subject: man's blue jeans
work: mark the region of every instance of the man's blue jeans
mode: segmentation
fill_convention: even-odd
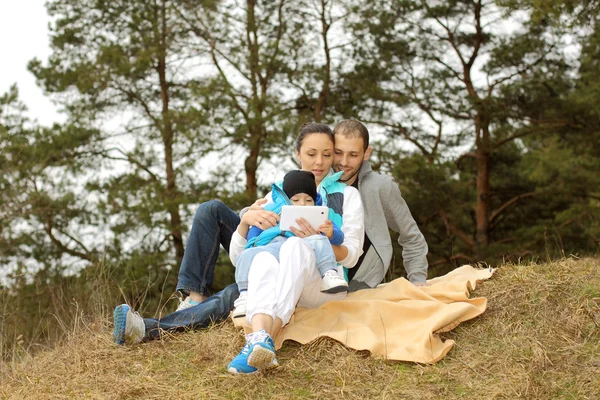
[[[177,290],[187,295],[191,291],[207,296],[211,294],[210,290],[214,277],[214,270],[221,244],[228,253],[232,235],[241,221],[239,216],[222,202],[217,200],[212,200],[200,205],[194,217],[191,231],[186,246],[182,263],[179,270]]]
[[[241,221],[238,215],[223,203],[217,200],[213,200],[200,205],[195,215],[179,272],[177,290],[187,294],[191,291],[204,295],[209,294],[214,277],[214,270],[221,244],[228,252],[233,233]],[[159,338],[160,329],[172,331],[204,328],[212,322],[222,321],[228,317],[239,294],[236,283],[228,286],[223,290],[213,295],[198,305],[184,310],[175,312],[160,319],[145,319],[147,337],[152,339]]]
[[[207,327],[213,322],[218,322],[226,319],[233,308],[234,302],[239,295],[237,285],[234,283],[197,305],[186,309],[172,313],[160,319],[144,318],[147,339],[159,339],[161,330],[172,332],[199,329]]]

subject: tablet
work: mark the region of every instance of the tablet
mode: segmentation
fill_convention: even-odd
[[[299,218],[303,218],[308,221],[313,228],[316,229],[328,219],[329,208],[326,206],[296,206],[284,205],[281,210],[280,227],[282,231],[289,231],[291,226],[300,229],[295,221]]]

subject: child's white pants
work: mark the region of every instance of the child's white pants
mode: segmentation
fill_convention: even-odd
[[[331,294],[320,292],[321,276],[315,265],[315,256],[312,247],[301,238],[293,237],[288,239],[280,248],[279,261],[272,255],[265,252],[257,254],[253,260],[248,279],[247,320],[250,324],[254,314],[267,314],[274,318],[279,318],[283,321],[283,325],[287,324],[294,312],[296,306],[307,308],[316,308],[330,300],[341,300],[345,298],[346,292]]]

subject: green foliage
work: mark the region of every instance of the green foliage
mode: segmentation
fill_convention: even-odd
[[[0,262],[6,265],[19,265],[26,260],[33,260],[39,267],[63,270],[63,254],[89,261],[95,258],[96,249],[75,239],[87,228],[97,226],[98,218],[92,205],[85,200],[85,195],[80,192],[78,176],[92,166],[78,157],[80,153],[93,149],[98,132],[93,129],[74,129],[71,125],[42,128],[36,126],[23,117],[24,108],[18,99],[18,91],[14,86],[10,92],[0,98],[0,145],[2,149],[0,187],[0,217],[2,224],[0,231]]]
[[[185,236],[197,204],[212,198],[222,198],[236,210],[256,200],[255,174],[260,162],[287,148],[304,110],[294,98],[301,96],[305,106],[311,109],[322,91],[320,59],[312,57],[320,44],[315,41],[304,43],[302,38],[313,33],[306,21],[321,10],[325,18],[332,18],[324,4],[311,1],[299,3],[249,3],[243,7],[220,1],[166,1],[151,3],[139,1],[89,1],[52,1],[46,4],[51,18],[51,56],[46,60],[31,60],[29,68],[43,88],[64,108],[68,122],[45,129],[21,120],[24,110],[17,102],[16,90],[5,96],[6,109],[15,108],[4,117],[3,143],[2,166],[8,165],[2,186],[7,218],[2,218],[3,261],[32,268],[77,271],[102,258],[133,271],[127,280],[151,282],[169,279],[172,286],[184,249]],[[234,171],[226,164],[207,172],[208,162],[224,162],[222,154],[245,150],[246,193],[231,185]],[[153,286],[152,298],[160,297],[159,289]],[[133,287],[128,295],[137,296]]]
[[[504,258],[546,255],[550,246],[554,253],[596,251],[598,244],[594,231],[597,202],[597,130],[594,118],[588,118],[590,99],[595,98],[594,83],[579,85],[577,80],[586,78],[586,71],[596,71],[595,29],[580,38],[583,45],[580,62],[566,56],[566,43],[574,28],[552,19],[540,23],[537,5],[514,2],[485,3],[468,1],[438,2],[411,2],[390,0],[354,9],[358,16],[350,30],[360,40],[354,49],[356,64],[343,78],[349,95],[339,97],[337,107],[342,113],[379,125],[386,132],[385,153],[378,149],[374,153],[383,169],[394,173],[430,246],[431,266],[478,261],[495,262]],[[559,14],[578,9],[582,4],[569,7],[556,1],[550,8]],[[408,141],[416,153],[394,150],[401,139]],[[571,239],[575,231],[587,238],[577,243]],[[510,16],[517,11],[525,11],[519,22]],[[548,245],[549,232],[557,239]],[[572,215],[571,220],[557,215]]]

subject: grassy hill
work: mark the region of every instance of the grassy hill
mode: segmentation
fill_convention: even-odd
[[[488,310],[481,317],[463,324],[445,336],[456,340],[456,346],[444,360],[434,365],[420,365],[387,361],[348,349],[328,338],[304,347],[288,342],[278,354],[281,367],[263,374],[242,377],[229,375],[224,368],[244,343],[240,333],[228,322],[204,331],[175,335],[168,339],[128,348],[113,346],[110,321],[102,320],[74,328],[61,346],[11,364],[0,365],[0,397],[10,399],[51,399],[74,398],[115,399],[208,399],[231,398],[310,399],[315,398],[451,399],[458,398],[481,399],[597,399],[600,395],[600,259],[569,259],[541,265],[508,265],[500,267],[493,278],[479,285],[473,296],[488,297]]]

